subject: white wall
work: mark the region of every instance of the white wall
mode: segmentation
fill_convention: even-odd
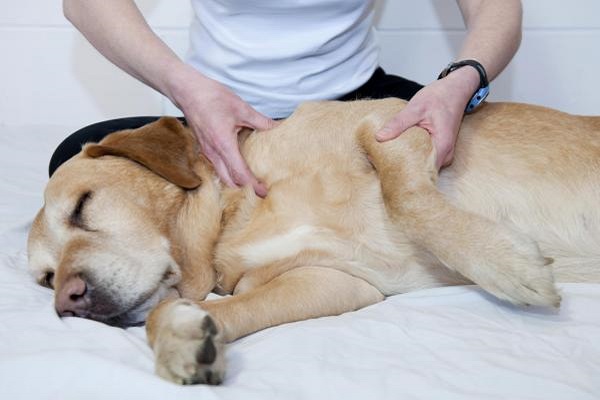
[[[160,114],[166,109],[166,101],[159,95],[123,73],[102,58],[63,18],[60,0],[0,0],[0,94],[0,124],[9,125],[32,124],[81,125],[118,116]],[[530,102],[550,106],[577,113],[600,114],[600,0],[523,0],[525,10],[524,35],[521,49],[510,67],[492,85],[492,99]],[[455,2],[451,0],[379,0],[380,5],[377,24],[382,48],[381,63],[387,70],[425,83],[431,81],[456,52],[464,33],[463,24]],[[187,47],[187,28],[190,16],[188,0],[137,0],[138,4],[158,34],[182,56]]]
[[[516,56],[507,69],[492,83],[490,99],[529,102],[558,108],[569,112],[600,115],[600,0],[522,0],[524,8],[524,30],[521,46]],[[460,13],[454,1],[443,0],[410,1],[406,0],[387,0],[380,11],[378,26],[382,49],[381,64],[389,70],[425,83],[435,79],[441,68],[457,53],[464,34],[463,24]]]

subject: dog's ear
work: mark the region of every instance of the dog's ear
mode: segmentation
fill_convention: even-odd
[[[97,144],[87,144],[83,150],[89,157],[95,158],[107,155],[126,157],[139,163],[173,183],[186,189],[194,189],[201,185],[202,180],[193,170],[194,163],[198,160],[198,144],[191,132],[184,127],[180,121],[172,117],[163,117],[156,121],[134,130],[126,130],[110,134]]]

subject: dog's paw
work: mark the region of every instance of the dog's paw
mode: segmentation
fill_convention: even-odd
[[[556,288],[551,264],[552,260],[543,257],[536,243],[525,236],[512,234],[508,235],[501,234],[497,237],[498,241],[488,249],[486,262],[474,271],[474,281],[487,291],[499,298],[520,305],[530,305],[559,307],[561,300]]]
[[[225,370],[224,346],[214,321],[207,312],[191,302],[183,299],[175,302],[171,307],[155,343],[154,348],[156,359],[156,371],[158,375],[174,383],[187,385],[192,384],[209,384],[216,385],[222,382]]]

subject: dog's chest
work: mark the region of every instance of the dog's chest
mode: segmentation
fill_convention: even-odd
[[[286,187],[273,187],[269,195],[270,201],[251,209],[241,208],[231,225],[222,236],[216,248],[214,267],[218,271],[220,292],[231,293],[241,278],[249,274],[263,276],[267,281],[293,268],[304,266],[330,267],[363,277],[370,282],[383,282],[392,275],[397,277],[406,259],[412,257],[413,248],[406,241],[403,234],[390,225],[381,196],[379,182],[375,179],[358,180],[358,185],[340,184],[346,178],[336,177],[336,185],[320,185],[305,177],[304,182],[295,179]],[[318,179],[323,180],[324,175],[321,171]]]

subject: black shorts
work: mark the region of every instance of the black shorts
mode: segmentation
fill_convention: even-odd
[[[49,165],[49,175],[51,176],[57,168],[80,151],[84,144],[90,142],[99,142],[110,133],[126,129],[134,129],[157,120],[160,116],[141,116],[115,119],[96,123],[85,127],[68,136],[57,148],[52,155]],[[424,86],[401,77],[387,74],[382,68],[378,68],[367,82],[357,89],[339,98],[338,100],[345,101],[364,99],[378,99],[390,97],[395,97],[408,100]],[[186,122],[182,117],[182,122]]]

